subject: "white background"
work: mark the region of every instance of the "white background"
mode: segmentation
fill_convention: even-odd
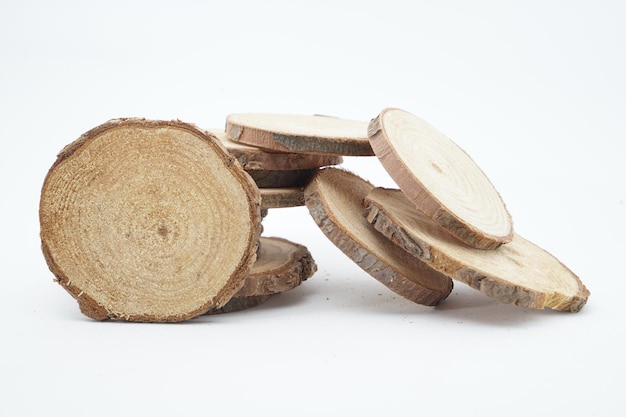
[[[1,266],[0,415],[126,416],[131,415],[430,415],[501,416],[534,415],[607,416],[623,412],[626,277],[624,273],[626,94],[626,8],[621,1],[446,1],[312,2],[176,1],[39,2],[0,1]],[[229,112],[319,113],[369,121],[385,107],[400,107],[424,118],[466,150],[490,178],[506,202],[518,233],[554,254],[580,277],[592,293],[587,306],[578,314],[523,309],[500,304],[460,283],[440,307],[428,308],[403,300],[357,267],[325,238],[304,208],[273,210],[264,222],[266,236],[281,236],[308,246],[319,266],[315,276],[298,288],[249,311],[203,318],[179,324],[141,324],[93,321],[81,315],[74,300],[54,282],[39,249],[38,202],[42,182],[58,151],[84,132],[114,117],[180,119],[205,128],[222,127]],[[347,158],[344,166],[382,187],[394,185],[375,158]]]

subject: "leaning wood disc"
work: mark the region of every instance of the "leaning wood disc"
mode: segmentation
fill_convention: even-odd
[[[304,196],[304,191],[302,187],[288,187],[284,188],[263,188],[259,189],[262,200],[261,201],[261,209],[297,207],[305,205]]]
[[[374,229],[363,216],[363,199],[374,187],[370,183],[355,175],[343,170],[332,168],[326,168],[317,173],[305,189],[305,201],[311,215],[324,234],[345,254],[364,270],[398,294],[416,303],[427,305],[436,305],[448,296],[452,288],[452,281],[446,276],[428,267],[425,263],[398,247]]]
[[[482,249],[493,249],[513,239],[513,228],[511,218],[500,196],[486,176],[468,155],[452,141],[421,119],[405,111],[391,108],[383,110],[370,124],[369,131],[371,145],[382,164],[401,189],[413,203],[429,217],[453,235],[470,246]]]
[[[461,281],[499,301],[536,309],[549,308],[557,310],[577,312],[584,306],[590,293],[577,276],[552,255],[516,234],[510,243],[490,251],[472,248],[455,239],[415,208],[413,204],[401,191],[378,188],[371,191],[365,199],[367,220],[380,232],[408,252],[422,260],[435,269],[457,280]]]
[[[374,154],[368,139],[368,122],[326,116],[312,115],[301,115],[248,113],[246,114],[232,114],[227,117],[226,128],[227,136],[230,140],[277,151],[298,153],[302,152],[352,156],[370,156]]]
[[[114,318],[135,321],[179,321],[200,315],[210,308],[223,306],[241,287],[255,258],[260,229],[260,195],[258,189],[234,158],[227,154],[216,138],[186,123],[132,119],[111,120],[86,133],[63,150],[46,177],[41,194],[40,215],[42,248],[49,266],[59,282],[78,302],[82,312],[95,319]]]
[[[229,153],[235,157],[246,171],[255,170],[272,170],[276,171],[295,170],[304,170],[333,165],[337,165],[342,163],[343,159],[341,155],[337,155],[314,153],[306,153],[284,152],[269,151],[258,147],[246,145],[242,143],[227,139],[226,132],[222,129],[210,129],[209,131],[217,137],[227,149]]]
[[[274,295],[288,291],[297,287],[304,281],[311,277],[316,272],[317,267],[310,253],[306,247],[281,238],[271,237],[261,237],[258,256],[247,277],[243,286],[223,308],[210,310],[208,314],[214,314],[238,311],[258,306]]]

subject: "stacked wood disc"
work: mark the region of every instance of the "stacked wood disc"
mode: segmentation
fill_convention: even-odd
[[[267,151],[268,150],[227,139],[224,129],[210,129],[211,133],[218,137],[229,153],[237,159],[244,169],[253,179],[259,188],[303,187],[317,169],[321,167],[340,164],[344,161],[341,155],[315,153]]]
[[[259,190],[237,161],[227,153],[215,137],[187,123],[126,119],[110,121],[87,132],[61,152],[44,181],[40,204],[40,217],[42,248],[49,266],[59,282],[78,302],[82,313],[95,319],[113,318],[134,321],[175,322],[198,316],[210,309],[224,306],[243,285],[256,256],[261,220]]]
[[[313,153],[352,156],[370,156],[374,154],[368,138],[367,122],[320,115],[266,114],[247,113],[245,114],[232,114],[227,117],[226,130],[228,139],[239,142],[275,151],[301,153]]]
[[[209,314],[233,312],[254,307],[264,302],[273,296],[293,289],[312,276],[316,271],[317,267],[310,253],[306,247],[281,238],[260,237],[260,250],[256,261],[247,276],[244,285],[231,299],[227,304],[220,308],[209,310]]]

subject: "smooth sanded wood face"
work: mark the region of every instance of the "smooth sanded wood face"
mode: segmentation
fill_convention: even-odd
[[[45,179],[40,202],[40,216],[42,247],[49,265],[61,285],[75,297],[84,313],[96,319],[114,318],[138,321],[179,321],[202,314],[211,307],[224,305],[242,285],[255,256],[260,229],[260,196],[257,188],[236,161],[226,154],[215,138],[185,123],[150,121],[139,119],[112,120],[92,130],[64,149]]]
[[[260,147],[284,152],[307,153],[315,153],[352,156],[369,156],[374,155],[367,134],[368,122],[352,120],[326,116],[278,114],[246,113],[248,114],[232,114],[227,117],[226,128],[227,136],[230,140]]]
[[[401,191],[378,188],[370,192],[365,199],[367,220],[379,231],[408,252],[426,262],[434,268],[504,303],[512,303],[519,306],[541,309],[545,307],[558,310],[578,312],[587,301],[589,293],[578,277],[552,255],[516,234],[511,242],[489,251],[469,247],[451,236],[416,209],[412,203]]]
[[[332,242],[359,266],[399,295],[417,303],[427,305],[436,305],[448,296],[452,288],[452,281],[446,276],[430,268],[421,261],[398,247],[378,232],[368,223],[363,215],[363,199],[374,188],[370,183],[351,173],[333,168],[326,168],[317,173],[305,189],[305,201],[310,213],[319,227]]]
[[[304,199],[304,192],[302,187],[287,187],[285,188],[263,188],[259,189],[262,200],[261,205],[262,209],[279,208],[284,208],[302,206],[305,204]]]
[[[264,170],[285,171],[313,169],[331,165],[337,165],[343,162],[342,156],[338,155],[307,153],[279,152],[274,151],[270,152],[257,147],[247,145],[227,139],[226,132],[222,129],[210,129],[209,132],[215,135],[227,149],[230,154],[236,158],[246,171],[257,170]]]
[[[454,236],[471,246],[483,249],[493,249],[504,243],[510,242],[513,236],[513,228],[511,218],[500,196],[486,176],[468,155],[452,141],[418,117],[399,109],[385,109],[370,124],[369,133],[372,146],[382,164],[409,199],[428,216]]]

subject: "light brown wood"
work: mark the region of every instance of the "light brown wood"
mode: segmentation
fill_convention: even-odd
[[[549,253],[516,234],[511,242],[489,251],[469,247],[451,236],[416,209],[411,201],[399,190],[376,188],[365,197],[365,217],[380,232],[412,255],[424,261],[433,268],[482,292],[504,303],[511,303],[518,306],[539,309],[548,308],[565,311],[577,312],[584,306],[590,293],[576,275]]]
[[[179,121],[152,121],[141,119],[116,119],[90,130],[62,151],[46,176],[40,200],[40,217],[42,248],[49,266],[58,281],[77,301],[82,312],[92,318],[101,320],[111,318],[134,321],[173,322],[188,319],[225,304],[241,287],[255,258],[260,229],[260,195],[257,187],[236,160],[228,155],[216,138],[193,126]]]
[[[486,176],[468,155],[452,141],[421,119],[403,110],[389,108],[384,110],[370,123],[369,134],[371,145],[382,164],[399,187],[422,212],[454,236],[470,246],[482,249],[493,249],[513,239],[513,228],[511,217],[500,196]]]
[[[393,291],[411,301],[429,306],[436,305],[448,296],[452,288],[452,281],[446,276],[432,269],[422,261],[401,249],[375,230],[373,226],[367,222],[363,214],[363,199],[374,187],[368,182],[349,172],[334,168],[327,168],[318,171],[305,189],[305,201],[311,215],[324,234],[345,254],[364,270]]]
[[[304,187],[306,184],[317,170],[317,168],[313,169],[297,170],[284,171],[264,170],[248,170],[246,171],[256,183],[259,188],[274,188],[297,187]]]
[[[246,297],[273,294],[285,292],[295,288],[316,273],[317,267],[308,249],[304,246],[285,239],[274,237],[260,237],[260,249],[257,260],[253,265],[245,281],[244,286],[234,295],[238,297]]]
[[[311,277],[317,270],[316,264],[307,248],[285,239],[273,237],[260,237],[258,258],[246,278],[244,285],[232,298],[228,303],[221,308],[209,310],[208,314],[214,314],[238,311],[255,307],[266,301],[273,295],[292,290]]]
[[[295,207],[304,205],[304,192],[302,187],[287,187],[285,188],[260,188],[260,194],[262,199],[261,204],[262,209],[283,208]]]
[[[370,156],[374,154],[369,142],[367,133],[368,123],[364,121],[358,121],[326,116],[310,115],[247,113],[245,114],[232,114],[227,117],[226,132],[229,140],[278,151],[300,153],[315,153],[352,156]]]
[[[290,171],[312,169],[326,166],[342,164],[343,160],[342,155],[337,155],[313,153],[278,152],[265,150],[261,148],[230,140],[226,136],[224,129],[209,129],[209,132],[213,134],[218,138],[228,151],[232,155],[236,158],[246,171],[257,170]]]

